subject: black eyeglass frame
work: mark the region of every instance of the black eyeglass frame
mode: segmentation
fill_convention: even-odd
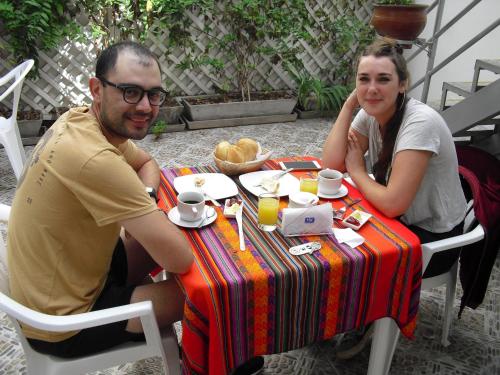
[[[146,90],[140,86],[132,84],[117,84],[113,83],[102,77],[96,77],[105,85],[109,85],[118,89],[122,91],[124,101],[129,104],[136,104],[140,102],[143,98],[146,93],[148,96],[148,100],[151,106],[161,106],[165,101],[168,95],[168,91],[167,91],[160,87],[155,88],[148,90]],[[126,98],[126,89],[137,89],[141,90],[141,95],[137,101],[132,101]],[[150,94],[157,94],[158,92],[164,95],[160,102],[157,104],[152,104]]]

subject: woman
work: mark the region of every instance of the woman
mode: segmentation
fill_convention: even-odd
[[[409,76],[406,63],[397,45],[389,40],[381,39],[368,46],[359,60],[356,78],[356,88],[347,99],[323,147],[323,166],[348,172],[358,189],[379,211],[390,217],[397,217],[417,235],[422,243],[429,242],[461,234],[466,210],[466,202],[459,179],[457,158],[452,136],[442,117],[430,107],[414,99],[406,98]],[[336,352],[339,359],[351,358],[362,350],[368,342],[373,330],[373,325],[353,348]],[[439,260],[433,274],[424,275],[430,277],[449,270],[457,258],[457,254],[443,253],[444,257]],[[375,176],[375,181],[370,177],[366,168],[366,163]],[[359,105],[361,109],[351,123],[354,111]],[[365,164],[364,156],[368,150],[368,159]]]
[[[380,211],[389,217],[397,217],[413,231],[424,243],[461,234],[465,215],[466,202],[460,183],[456,153],[451,133],[442,117],[430,107],[414,99],[406,98],[409,76],[406,64],[399,48],[392,41],[380,39],[368,47],[359,60],[356,81],[356,88],[346,101],[323,147],[323,166],[348,172],[360,192]],[[375,177],[374,181],[365,167],[364,155],[367,150],[368,154],[367,162]],[[359,105],[361,109],[351,123],[354,111]]]

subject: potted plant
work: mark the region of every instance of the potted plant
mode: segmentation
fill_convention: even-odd
[[[418,37],[425,27],[426,23],[426,10],[429,5],[421,4],[415,4],[413,0],[379,0],[374,4],[374,8],[371,23],[379,35],[386,36],[399,40],[408,41],[413,41]]]
[[[183,103],[186,107],[189,128],[241,125],[246,124],[292,121],[297,117],[293,110],[297,100],[290,91],[274,90],[255,92],[254,79],[263,60],[279,67],[283,62],[294,58],[298,51],[295,46],[299,44],[297,40],[311,38],[306,29],[311,23],[311,17],[304,3],[300,1],[281,1],[249,0],[245,1],[213,1],[213,8],[206,11],[206,22],[202,27],[192,24],[193,34],[209,40],[209,48],[196,56],[195,49],[187,51],[185,60],[182,65],[183,69],[206,68],[211,72],[214,85],[219,92],[222,87],[223,93],[206,98],[209,103],[200,103],[201,97],[183,97]],[[219,30],[226,30],[223,35]],[[219,104],[212,104],[217,100]]]
[[[329,85],[320,79],[312,76],[308,73],[302,73],[293,76],[297,83],[297,95],[298,101],[295,109],[299,118],[304,119],[323,117],[332,117],[337,115],[343,103],[349,94],[350,91],[348,87],[343,85]]]
[[[185,130],[186,126],[182,118],[182,114],[184,110],[184,106],[174,97],[167,97],[165,103],[160,107],[158,116],[155,122],[151,128],[150,127],[149,133],[155,134],[155,139],[158,139],[162,133],[169,132],[181,131]]]

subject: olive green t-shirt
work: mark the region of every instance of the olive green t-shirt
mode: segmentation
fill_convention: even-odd
[[[156,210],[156,206],[145,191],[144,185],[129,163],[137,156],[138,148],[130,141],[124,142],[117,148],[108,142],[94,116],[89,113],[86,107],[69,110],[45,134],[34,149],[18,183],[8,226],[8,258],[11,294],[14,299],[32,309],[52,315],[67,315],[86,312],[91,309],[105,283],[114,249],[119,237],[120,228],[119,221],[144,215]],[[77,332],[49,333],[24,325],[23,330],[27,337],[53,342],[60,341],[72,336]]]

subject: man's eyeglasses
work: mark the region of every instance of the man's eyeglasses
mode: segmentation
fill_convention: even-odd
[[[168,92],[161,88],[153,88],[149,90],[145,90],[141,87],[136,85],[128,84],[116,84],[109,81],[101,77],[97,77],[105,86],[106,84],[121,90],[123,94],[124,101],[130,104],[136,104],[140,102],[144,96],[144,94],[147,94],[149,102],[151,106],[158,106],[162,105],[166,98],[168,94]]]

